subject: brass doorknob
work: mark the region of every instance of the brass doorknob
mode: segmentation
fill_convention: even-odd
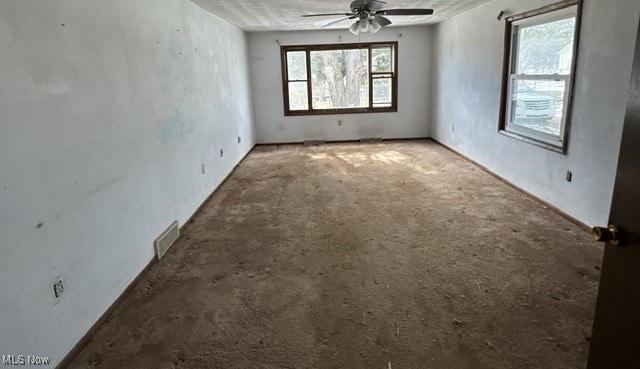
[[[592,227],[592,233],[595,240],[601,242],[610,242],[613,246],[618,246],[620,242],[620,232],[615,225],[610,225],[607,227]]]

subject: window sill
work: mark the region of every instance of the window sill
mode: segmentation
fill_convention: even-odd
[[[397,112],[397,107],[386,107],[382,108],[367,108],[345,109],[334,109],[312,110],[289,111],[285,111],[284,116],[301,116],[324,115],[330,115],[353,114],[385,113]]]
[[[523,142],[546,149],[560,154],[565,154],[566,149],[566,145],[561,143],[557,145],[546,142],[540,139],[536,139],[535,137],[528,136],[513,132],[505,130],[499,130],[498,133],[505,136],[510,137]]]

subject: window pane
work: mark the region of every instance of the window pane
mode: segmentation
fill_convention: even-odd
[[[511,86],[511,100],[509,124],[527,128],[543,133],[550,134],[554,136],[560,136],[564,104],[566,81],[562,80],[558,81],[554,80],[535,80],[517,79],[513,78]]]
[[[311,51],[312,99],[314,109],[331,109],[369,107],[368,98],[369,83],[368,74],[368,49],[352,49],[345,50]]]
[[[372,66],[373,72],[392,72],[392,62],[393,64],[391,48],[389,47],[382,48],[372,48]]]
[[[308,97],[307,82],[289,82],[288,88],[289,92],[289,110],[308,110]]]
[[[373,81],[373,106],[390,106],[392,99],[392,83],[390,78],[374,78]]]
[[[287,52],[287,56],[288,80],[307,80],[306,51],[297,51],[295,52]]]
[[[572,64],[574,47],[573,49],[575,22],[576,19],[574,15],[573,17],[530,26],[517,26],[518,43],[517,66],[515,70],[517,74],[534,74],[538,75],[543,74],[569,74]]]

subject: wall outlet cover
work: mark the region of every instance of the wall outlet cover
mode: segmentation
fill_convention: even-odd
[[[56,304],[63,298],[66,286],[62,277],[63,276],[58,276],[52,281],[50,285],[50,289],[54,302],[54,304]]]

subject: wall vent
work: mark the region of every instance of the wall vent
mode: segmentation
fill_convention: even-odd
[[[304,143],[304,145],[316,145],[325,144],[326,142],[326,140],[305,140]]]
[[[174,221],[154,242],[154,245],[156,253],[157,259],[161,259],[168,250],[175,242],[179,236],[179,225],[178,221]]]
[[[360,138],[360,142],[363,143],[379,143],[383,142],[382,137],[362,137],[364,138]]]

